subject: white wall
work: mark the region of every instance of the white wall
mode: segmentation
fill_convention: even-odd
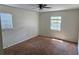
[[[3,49],[2,40],[2,36],[1,25],[1,20],[0,23],[0,55],[4,54],[3,53]]]
[[[29,11],[21,9],[11,7],[0,5],[0,12],[7,13],[11,13],[13,16],[13,29],[11,30],[4,30],[2,31],[3,39],[3,48],[6,48],[18,43],[19,43],[30,38],[34,37],[38,35],[38,13],[36,12]]]
[[[56,11],[46,12],[40,13],[39,18],[40,19],[39,22],[39,27],[40,31],[39,29],[39,34],[42,35],[54,37],[56,37],[66,40],[76,42],[78,41],[78,26],[79,22],[78,24],[79,16],[79,10],[66,10],[62,11]],[[50,16],[61,16],[62,18],[61,31],[58,31],[50,30]]]
[[[79,54],[79,31],[78,33],[78,56]]]

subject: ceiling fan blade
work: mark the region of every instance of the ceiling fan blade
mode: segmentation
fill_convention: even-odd
[[[52,8],[50,7],[43,7],[46,8]]]
[[[46,4],[41,5],[44,7],[48,5]]]

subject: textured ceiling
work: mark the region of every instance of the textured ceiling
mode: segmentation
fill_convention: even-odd
[[[45,8],[41,10],[39,9],[37,4],[6,4],[6,5],[14,7],[20,8],[33,11],[42,12],[54,11],[63,10],[74,9],[78,9],[79,8],[79,4],[47,4],[48,7],[52,7],[48,9]]]

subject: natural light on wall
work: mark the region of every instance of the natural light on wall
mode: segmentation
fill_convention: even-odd
[[[51,16],[50,19],[50,29],[53,30],[60,31],[61,29],[61,16]]]
[[[2,30],[7,29],[12,29],[13,28],[12,19],[12,15],[8,13],[0,13],[0,17]]]

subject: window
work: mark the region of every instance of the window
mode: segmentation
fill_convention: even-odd
[[[13,28],[12,19],[12,15],[8,13],[0,13],[0,15],[1,25],[2,29],[12,29]]]
[[[50,19],[51,24],[50,27],[51,30],[55,30],[60,31],[61,29],[61,16],[52,16],[50,17],[51,21]]]

